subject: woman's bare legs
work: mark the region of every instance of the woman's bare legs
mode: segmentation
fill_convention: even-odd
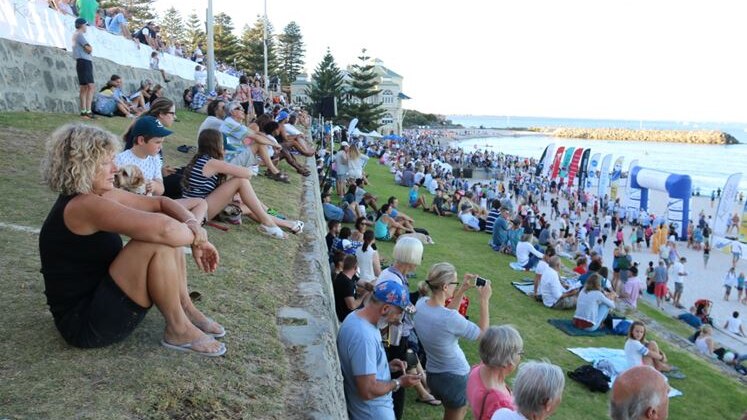
[[[280,172],[278,168],[274,165],[267,149],[267,145],[257,143],[256,141],[251,144],[251,149],[256,156],[259,156],[269,172],[273,174],[276,174]]]
[[[150,307],[154,302],[166,321],[164,340],[170,344],[179,345],[202,340],[195,343],[194,350],[204,352],[218,352],[222,345],[193,325],[182,304],[182,289],[186,289],[186,273],[179,267],[183,265],[183,251],[181,247],[176,248],[164,245],[131,240],[120,252],[109,268],[110,275],[119,288],[134,302],[143,307]]]
[[[209,323],[207,317],[195,307],[189,295],[187,283],[186,258],[184,252],[177,252],[179,276],[182,281],[180,289],[180,302],[185,313],[190,321],[195,325],[199,325],[201,330],[207,333],[219,334],[221,331],[221,326],[215,322]]]
[[[222,184],[206,197],[208,204],[208,219],[213,219],[227,204],[232,202],[234,195],[238,192],[242,202],[246,205],[257,218],[260,223],[269,227],[274,227],[276,224],[271,217],[267,214],[247,178],[232,178]]]

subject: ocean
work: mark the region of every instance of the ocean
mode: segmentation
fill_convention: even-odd
[[[690,175],[693,181],[693,191],[699,191],[703,195],[710,195],[711,191],[722,187],[730,174],[744,171],[747,166],[747,123],[689,122],[572,119],[525,117],[475,116],[447,116],[453,122],[469,127],[501,128],[514,127],[560,127],[658,129],[684,130],[703,129],[724,131],[738,139],[741,144],[733,145],[696,145],[680,143],[668,143],[564,139],[543,135],[505,132],[507,136],[467,140],[460,142],[461,146],[468,149],[481,148],[521,156],[539,158],[547,145],[554,143],[559,146],[591,148],[591,153],[613,154],[613,160],[620,156],[624,157],[623,171],[627,171],[630,161],[638,158],[640,166],[674,173]],[[747,194],[747,173],[744,173],[739,189]]]

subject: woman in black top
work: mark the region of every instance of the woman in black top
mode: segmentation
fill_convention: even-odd
[[[137,195],[113,188],[113,178],[117,169],[112,160],[122,145],[115,136],[97,127],[75,124],[63,126],[53,133],[47,144],[47,155],[43,167],[45,180],[52,190],[60,194],[42,227],[39,240],[40,255],[47,299],[56,326],[65,340],[72,345],[85,348],[102,347],[123,340],[140,322],[151,305],[155,303],[167,321],[162,344],[171,349],[196,352],[208,356],[218,356],[225,353],[226,346],[213,338],[225,335],[224,329],[193,306],[187,292],[186,265],[182,247],[191,244],[194,260],[203,271],[212,272],[217,268],[219,255],[198,222],[205,216],[206,205],[199,205],[191,213],[170,198]],[[129,243],[123,247],[119,234],[131,237]]]

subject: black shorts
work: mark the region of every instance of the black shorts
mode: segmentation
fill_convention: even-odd
[[[93,68],[92,61],[83,59],[76,59],[76,68],[79,84],[80,85],[94,84]]]
[[[143,319],[149,308],[143,308],[131,300],[117,285],[108,274],[101,282],[98,287],[90,298],[81,302],[75,307],[63,315],[55,318],[56,326],[67,343],[75,347],[88,348],[103,347],[121,341],[131,333]]]
[[[244,102],[240,102],[240,104],[242,107],[246,115],[247,114],[249,113],[249,110],[250,102],[248,101]]]

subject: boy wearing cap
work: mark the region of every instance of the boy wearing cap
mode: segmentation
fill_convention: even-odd
[[[404,311],[410,307],[409,292],[405,287],[393,281],[385,281],[376,285],[373,292],[366,301],[363,308],[350,313],[341,324],[337,339],[337,345],[344,381],[344,389],[350,419],[376,419],[391,420],[395,419],[392,393],[397,391],[402,387],[414,386],[420,382],[420,376],[415,374],[405,374],[394,380],[391,379],[391,372],[405,371],[407,365],[401,360],[395,359],[388,363],[386,354],[383,347],[381,334],[378,327],[380,323],[395,324],[401,322]]]
[[[87,119],[93,118],[92,105],[92,101],[95,89],[94,84],[92,57],[92,48],[86,39],[84,35],[87,29],[87,22],[84,18],[79,18],[75,20],[75,30],[72,41],[73,49],[73,57],[76,61],[76,70],[80,88],[79,94],[80,104],[80,116]]]
[[[162,165],[161,159],[158,155],[165,137],[173,133],[165,128],[157,118],[150,116],[145,116],[136,120],[131,131],[133,139],[133,147],[118,154],[115,158],[115,163],[118,168],[127,165],[134,165],[140,168],[146,181],[146,195],[152,195],[159,196],[163,194],[164,188],[161,169]]]

